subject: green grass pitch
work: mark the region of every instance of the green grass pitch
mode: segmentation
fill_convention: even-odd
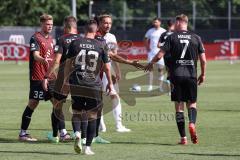
[[[17,140],[22,112],[27,104],[29,87],[28,80],[28,64],[24,63],[21,65],[6,63],[0,63],[0,156],[0,160],[22,160],[29,159],[33,160],[37,159],[78,160],[90,159],[105,160],[121,160],[133,159],[140,160],[158,159],[167,160],[193,160],[212,159],[221,160],[240,159],[240,73],[240,64],[236,63],[231,66],[228,61],[208,62],[207,77],[206,83],[199,88],[198,119],[197,124],[200,144],[195,145],[191,144],[188,133],[189,145],[185,146],[175,145],[179,138],[176,126],[175,121],[172,117],[174,113],[173,105],[167,95],[144,98],[137,98],[136,106],[130,107],[123,103],[123,112],[124,124],[128,127],[132,129],[131,133],[120,134],[115,132],[114,127],[114,121],[111,113],[105,114],[105,119],[107,126],[107,132],[100,134],[113,143],[107,145],[93,144],[93,151],[97,154],[91,157],[75,154],[73,148],[73,142],[54,144],[48,143],[46,137],[46,133],[51,130],[50,119],[51,106],[49,102],[41,102],[38,108],[34,113],[30,127],[30,133],[40,141],[36,143],[22,143]],[[157,113],[161,113],[165,116],[157,119],[153,119],[143,116],[149,116]],[[71,129],[70,122],[67,122],[67,129]]]

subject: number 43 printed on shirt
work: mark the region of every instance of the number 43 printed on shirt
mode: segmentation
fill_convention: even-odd
[[[90,50],[91,51],[81,50],[80,51],[77,56],[75,60],[75,64],[78,65],[80,65],[82,70],[88,70],[94,72],[96,69],[98,60],[98,56],[99,56],[98,52]],[[88,56],[89,62],[90,63],[86,63],[87,56]],[[92,64],[94,65],[91,65]]]

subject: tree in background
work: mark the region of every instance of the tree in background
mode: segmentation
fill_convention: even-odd
[[[39,24],[38,19],[39,21],[39,16],[44,13],[47,13],[52,15],[54,19],[54,25],[58,26],[62,26],[63,18],[66,16],[71,14],[71,0],[18,0],[3,0],[5,1],[1,1],[0,10],[1,15],[0,18],[0,25],[3,26],[38,26]],[[77,18],[81,20],[83,19],[87,19],[88,17],[88,9],[87,11],[88,5],[88,0],[77,0]]]

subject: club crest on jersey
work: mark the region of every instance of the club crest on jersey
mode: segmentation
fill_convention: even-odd
[[[56,45],[54,49],[55,52],[58,51],[59,47],[59,45]]]
[[[71,43],[72,39],[66,39],[67,44],[68,43]]]
[[[31,43],[31,48],[35,48],[35,43]]]

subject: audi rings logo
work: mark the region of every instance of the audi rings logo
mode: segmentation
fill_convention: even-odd
[[[14,43],[10,42],[5,42],[7,43],[0,43],[0,53],[2,53],[5,59],[8,60],[13,60],[11,59],[17,60],[15,59],[22,60],[26,60],[28,57],[29,49],[30,48],[24,45]]]

